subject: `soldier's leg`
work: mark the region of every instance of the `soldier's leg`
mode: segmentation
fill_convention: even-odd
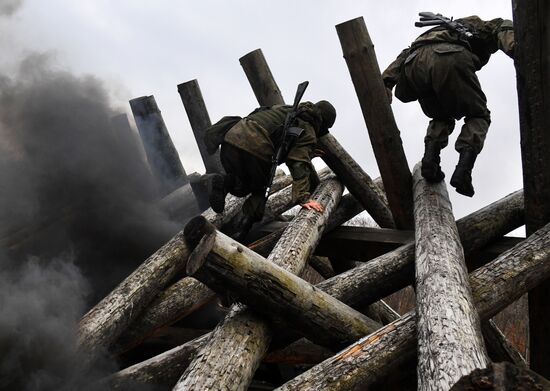
[[[431,120],[428,126],[427,133],[424,139],[425,147],[425,151],[422,160],[421,174],[428,182],[439,182],[444,179],[445,176],[440,167],[440,152],[448,143],[448,136],[453,131],[455,124],[454,119],[450,118],[448,119],[435,119]]]

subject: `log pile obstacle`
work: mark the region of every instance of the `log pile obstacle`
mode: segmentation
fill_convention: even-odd
[[[528,364],[491,319],[524,294],[550,278],[550,225],[547,218],[530,225],[528,238],[503,239],[504,235],[525,224],[525,211],[547,206],[550,200],[524,196],[521,189],[455,222],[445,183],[431,184],[421,179],[419,166],[410,174],[397,127],[382,84],[373,45],[362,17],[337,25],[338,34],[382,176],[374,181],[330,133],[319,140],[328,168],[320,172],[322,179],[312,197],[324,205],[324,213],[302,209],[289,221],[278,217],[290,208],[290,177],[282,176],[269,199],[262,237],[251,243],[239,243],[227,234],[245,199],[228,196],[224,214],[216,214],[208,208],[141,265],[114,290],[83,317],[79,326],[79,347],[93,358],[97,353],[125,357],[127,367],[103,380],[108,387],[122,389],[139,385],[178,390],[345,390],[388,389],[451,390],[472,389],[483,375],[495,383],[512,385],[527,377],[542,387],[548,387],[548,381],[528,369]],[[196,79],[177,86],[192,125],[207,172],[222,172],[218,154],[207,155],[200,139],[210,120]],[[260,48],[239,59],[260,105],[284,104],[284,100]],[[171,325],[173,331],[184,330],[201,308],[216,305],[219,321],[203,327],[200,336],[146,355],[134,353]],[[340,251],[350,257],[367,247],[385,240],[391,247],[378,247],[379,253],[364,259],[347,259],[348,271],[325,257],[332,242],[354,247]],[[416,308],[405,314],[398,314],[382,299],[410,285],[416,288]],[[368,212],[380,228],[356,228],[353,232],[341,230],[337,242],[329,233],[362,211]],[[187,192],[173,183],[187,180],[183,168],[171,178],[171,191]],[[525,184],[539,174],[535,165],[527,162]],[[144,115],[139,106],[136,100],[132,105],[135,114]],[[525,66],[525,59],[518,59],[518,70]],[[159,176],[157,167],[151,167],[152,173]]]

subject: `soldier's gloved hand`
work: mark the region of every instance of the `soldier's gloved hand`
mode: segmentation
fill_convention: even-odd
[[[391,89],[386,87],[386,92],[390,105],[392,102],[392,91]]]
[[[302,204],[301,205],[302,207],[309,210],[314,210],[321,213],[324,212],[324,207],[318,202],[314,200],[309,200]]]

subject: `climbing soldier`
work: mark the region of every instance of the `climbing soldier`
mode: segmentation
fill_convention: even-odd
[[[464,117],[464,124],[455,144],[455,148],[460,156],[450,182],[458,193],[471,197],[474,193],[471,174],[476,158],[482,149],[490,122],[490,112],[487,108],[486,99],[475,72],[483,67],[488,61],[491,55],[499,49],[513,59],[514,49],[514,35],[512,21],[498,18],[486,22],[475,16],[454,20],[430,13],[421,13],[421,19],[416,26],[438,25],[417,38],[410,47],[404,50],[382,75],[390,101],[393,87],[396,86],[395,96],[403,102],[418,100],[424,113],[431,118],[424,141],[425,151],[422,161],[422,175],[427,181],[436,182],[443,180],[444,175],[440,167],[440,150],[448,144],[448,137],[454,129],[455,121]]]
[[[217,124],[208,129],[205,136],[205,142],[210,151],[215,151],[221,143],[220,156],[226,175],[211,174],[209,199],[211,208],[219,214],[224,210],[226,193],[230,193],[238,197],[250,196],[243,205],[245,220],[241,224],[246,232],[253,223],[262,219],[265,205],[265,191],[270,185],[269,181],[273,158],[284,138],[283,131],[285,120],[292,106],[276,105],[269,107],[260,107],[244,118],[239,120],[239,117],[225,117]],[[305,208],[323,212],[323,206],[309,197],[320,181],[311,161],[317,151],[316,146],[318,137],[325,135],[335,122],[336,112],[333,106],[327,101],[321,101],[316,103],[306,102],[299,104],[294,122],[290,126],[298,129],[298,133],[289,134],[290,144],[286,136],[287,148],[281,162],[286,162],[293,180],[292,185],[292,201]],[[223,122],[226,118],[236,124],[224,129]],[[222,122],[222,126],[215,127]]]

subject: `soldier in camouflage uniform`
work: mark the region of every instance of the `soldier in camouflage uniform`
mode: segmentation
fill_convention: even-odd
[[[431,118],[425,139],[425,152],[422,162],[422,174],[428,181],[437,182],[443,180],[444,175],[440,167],[440,150],[448,144],[448,136],[454,129],[455,121],[464,117],[464,124],[455,144],[455,148],[460,155],[459,160],[450,182],[458,193],[471,197],[474,193],[471,178],[471,172],[477,156],[482,149],[490,122],[490,112],[487,108],[486,99],[475,72],[483,67],[488,61],[491,55],[499,49],[513,58],[514,44],[513,22],[499,18],[484,22],[476,15],[456,20],[465,26],[474,35],[468,38],[455,31],[443,26],[436,27],[419,36],[410,47],[402,51],[395,61],[385,70],[382,76],[391,102],[391,89],[396,86],[395,96],[404,102],[418,100],[424,113]]]
[[[271,107],[261,107],[239,121],[226,133],[221,146],[220,156],[226,175],[213,174],[211,181],[210,205],[214,211],[221,213],[223,209],[227,192],[239,197],[250,195],[243,206],[243,211],[248,220],[245,226],[262,219],[265,205],[264,194],[269,180],[272,157],[279,145],[286,116],[292,106],[276,105]],[[316,172],[311,163],[317,143],[317,138],[327,133],[329,128],[335,123],[336,111],[328,101],[321,101],[317,103],[305,102],[300,104],[296,121],[290,126],[296,126],[304,130],[288,151],[285,162],[293,179],[292,188],[292,201],[308,209],[312,209],[322,212],[324,207],[309,197],[319,182]],[[210,140],[205,139],[207,145]]]

